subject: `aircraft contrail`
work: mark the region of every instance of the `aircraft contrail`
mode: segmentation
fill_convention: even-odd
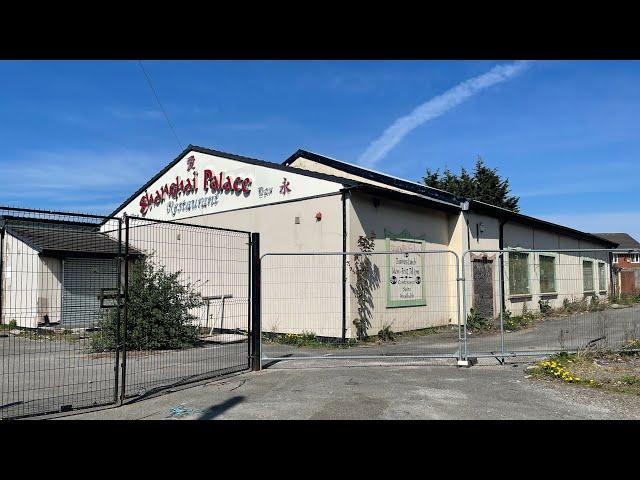
[[[364,166],[373,166],[378,162],[408,134],[414,129],[428,121],[435,119],[474,95],[487,88],[510,79],[527,68],[530,62],[526,61],[518,61],[514,63],[496,66],[484,74],[471,78],[461,83],[415,108],[411,113],[398,119],[389,127],[383,133],[379,138],[372,142],[366,150],[360,157],[358,163]]]

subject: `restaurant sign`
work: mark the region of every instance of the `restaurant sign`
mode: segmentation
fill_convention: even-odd
[[[262,205],[333,192],[337,190],[335,183],[289,172],[282,169],[260,166],[231,159],[193,151],[173,166],[161,177],[154,182],[121,212],[126,214],[164,220],[168,220],[204,214]]]

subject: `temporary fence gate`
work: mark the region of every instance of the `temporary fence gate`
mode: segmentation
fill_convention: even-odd
[[[249,233],[183,223],[157,221],[131,217],[123,219],[71,213],[0,207],[0,418],[14,418],[116,403],[166,387],[248,369],[250,365],[251,261],[251,237]]]
[[[143,328],[124,328],[122,341],[125,345],[121,394],[125,397],[142,395],[155,389],[247,369],[249,365],[250,300],[250,233],[180,223],[164,222],[131,217],[125,219],[126,243],[130,257],[133,250],[144,253],[146,260],[127,263],[125,311],[124,327],[132,323]],[[144,273],[145,263],[157,266],[176,277],[184,291],[161,285],[156,294],[161,298],[148,299],[145,293],[146,282],[135,281]],[[158,302],[157,312],[164,317],[164,322],[147,322],[137,310],[140,302],[143,306],[148,301]],[[182,297],[190,307],[189,311],[175,311],[170,299]],[[149,352],[149,346],[162,331],[166,331],[164,345]],[[188,323],[194,329],[175,328],[185,314],[189,316]],[[199,299],[190,298],[189,291],[199,293]]]
[[[619,295],[620,273],[610,264],[614,253],[626,254],[630,251],[600,249],[552,250],[505,249],[464,252],[461,259],[452,251],[407,251],[320,253],[271,253],[263,255],[261,263],[261,360],[264,365],[290,360],[445,358],[494,357],[503,362],[506,357],[546,355],[563,351],[574,352],[593,347],[609,348],[613,350],[640,350],[640,290],[629,296]]]
[[[563,352],[575,352],[589,348],[635,351],[640,349],[640,290],[630,294],[620,294],[620,273],[613,263],[614,254],[631,255],[633,251],[606,249],[512,249],[497,250],[472,250],[465,252],[462,258],[463,309],[465,313],[464,334],[464,357],[495,357],[502,360],[508,357],[542,355]]]
[[[456,253],[448,250],[414,250],[410,244],[402,250],[379,252],[297,253],[267,253],[261,260],[261,318],[262,364],[290,359],[313,360],[384,358],[460,358],[463,339],[460,317],[458,283],[459,262]]]

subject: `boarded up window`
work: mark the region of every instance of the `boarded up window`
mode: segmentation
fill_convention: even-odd
[[[585,260],[583,262],[583,288],[585,292],[589,292],[594,291],[594,279],[593,262]]]
[[[509,283],[510,295],[518,295],[529,294],[528,256],[530,256],[526,253],[509,252]]]
[[[556,292],[555,281],[555,260],[556,260],[554,256],[540,255],[539,259],[540,267],[540,293],[552,293]]]
[[[605,263],[599,262],[598,265],[598,272],[599,290],[601,291],[605,291],[606,289],[606,272]]]

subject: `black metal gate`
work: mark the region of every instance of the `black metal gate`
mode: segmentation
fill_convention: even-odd
[[[126,348],[123,352],[121,399],[148,394],[157,389],[249,369],[251,241],[249,233],[190,224],[129,217],[124,220],[125,240],[125,290],[122,341]],[[174,299],[183,301],[183,309],[176,309]]]
[[[122,402],[164,388],[248,369],[250,365],[251,299],[251,237],[250,233],[183,223],[158,221],[131,217],[123,219],[73,213],[0,207],[0,418],[17,418]]]

